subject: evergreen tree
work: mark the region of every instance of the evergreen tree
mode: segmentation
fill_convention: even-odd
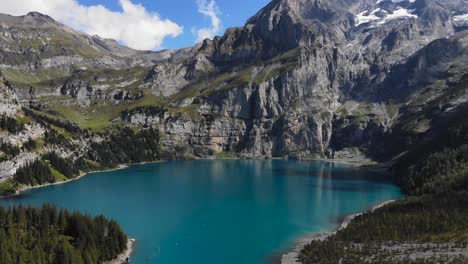
[[[44,184],[47,183],[53,183],[57,180],[53,176],[48,165],[44,162],[40,160],[35,160],[34,162],[26,164],[18,169],[15,175],[15,180],[20,183],[31,186]]]
[[[94,264],[113,259],[119,254],[126,249],[127,237],[115,221],[109,221],[104,216],[93,217],[76,212],[70,213],[64,209],[58,210],[52,205],[45,205],[40,208],[19,206],[6,209],[0,207],[0,263],[5,264],[27,263],[60,264],[68,263],[73,264]]]

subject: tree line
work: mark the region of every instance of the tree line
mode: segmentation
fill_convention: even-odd
[[[11,133],[16,133],[23,130],[24,126],[24,125],[17,121],[17,119],[13,117],[11,117],[5,114],[2,114],[0,117],[0,128],[8,131]]]
[[[134,163],[157,160],[160,156],[159,135],[159,131],[152,128],[146,129],[136,132],[128,127],[123,127],[118,131],[111,133],[108,139],[102,142],[97,143],[97,142],[92,143],[91,149],[87,154],[87,159],[95,161],[103,165],[108,167],[124,163]]]
[[[127,237],[117,223],[102,216],[93,217],[64,209],[58,210],[54,205],[44,205],[40,208],[32,207],[20,207],[0,208],[0,263],[5,264],[27,263],[56,264],[94,264],[114,259],[119,254],[127,248]]]
[[[30,117],[42,125],[49,127],[50,125],[51,124],[58,127],[62,128],[68,131],[73,133],[77,133],[81,132],[81,131],[80,127],[76,124],[70,121],[66,120],[62,120],[58,118],[54,118],[49,116],[45,114],[40,113],[34,110],[26,108],[23,108],[23,110],[26,114],[26,115]]]
[[[57,180],[53,175],[48,165],[42,160],[38,159],[34,161],[29,162],[17,169],[14,179],[18,182],[25,185],[32,186],[45,184],[49,183],[53,183]]]
[[[45,154],[39,159],[27,163],[20,167],[16,172],[14,179],[18,182],[25,185],[31,186],[47,184],[56,182],[56,178],[53,174],[51,168],[52,167],[62,174],[68,179],[72,179],[79,175],[80,168],[75,165],[82,165],[83,162],[76,163],[69,158],[65,158],[61,157],[55,152],[50,152]]]

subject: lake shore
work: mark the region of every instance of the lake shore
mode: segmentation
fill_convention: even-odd
[[[293,248],[285,253],[281,255],[280,260],[279,258],[279,263],[284,264],[301,264],[299,257],[300,253],[305,246],[313,241],[322,241],[328,238],[333,235],[338,231],[345,228],[357,217],[363,214],[364,212],[350,215],[344,217],[339,226],[335,231],[324,232],[320,232],[312,233],[306,236],[299,239],[295,244]],[[394,202],[397,200],[388,200],[370,208],[365,212],[372,212],[377,209]]]
[[[63,181],[57,182],[38,185],[32,186],[24,186],[16,191],[15,193],[7,195],[4,195],[0,196],[0,199],[9,198],[10,198],[21,195],[23,193],[29,190],[41,188],[51,186],[60,185],[75,181],[94,173],[107,172],[113,171],[120,170],[124,169],[133,164],[121,164],[123,165],[119,165],[115,168],[104,170],[86,172],[80,173],[80,175],[72,179],[70,179]]]
[[[135,246],[136,240],[134,239],[128,239],[127,244],[127,249],[119,255],[114,259],[103,264],[123,264],[130,263],[131,258],[130,258],[134,249],[134,244]]]

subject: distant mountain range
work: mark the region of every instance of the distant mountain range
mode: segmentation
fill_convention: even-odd
[[[40,142],[34,150],[22,150],[14,156],[3,151],[0,167],[0,177],[12,177],[17,168],[53,150],[65,158],[76,160],[80,158],[103,165],[159,159],[224,157],[257,158],[272,157],[305,158],[326,157],[331,158],[388,161],[393,160],[425,140],[432,138],[444,129],[446,119],[465,108],[468,100],[467,78],[468,56],[468,1],[464,0],[379,0],[274,0],[247,21],[246,26],[228,29],[224,35],[183,50],[137,51],[121,46],[115,41],[74,31],[49,17],[35,12],[19,17],[0,15],[0,70],[3,77],[1,111],[25,124],[21,132],[2,131],[2,142],[21,148],[30,139]],[[159,136],[153,139],[154,147],[137,157],[127,154],[128,149],[115,147],[115,139],[130,128],[132,139],[149,128]],[[63,142],[47,140],[45,134],[63,137]],[[119,157],[112,161],[102,157],[114,153]]]

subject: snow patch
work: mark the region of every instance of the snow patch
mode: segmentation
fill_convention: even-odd
[[[363,12],[358,14],[355,19],[356,22],[355,25],[358,26],[362,24],[368,23],[372,21],[379,20],[380,18],[374,14],[377,12],[371,12],[370,14],[368,10],[367,10]]]
[[[468,22],[468,14],[464,14],[462,15],[458,15],[453,17],[453,20],[456,22]]]
[[[392,20],[404,18],[418,18],[418,16],[413,14],[414,10],[410,10],[400,7],[392,12],[394,13],[389,13],[385,10],[378,8],[370,12],[367,10],[360,13],[356,15],[355,20],[355,27],[366,23],[375,22],[379,25],[384,24]]]
[[[411,13],[415,11],[414,10],[410,10],[403,8],[398,8],[398,9],[393,12],[393,13],[388,15],[381,21],[379,21],[379,24],[384,24],[392,20],[404,18],[418,18],[418,16]]]
[[[389,0],[394,3],[408,2],[413,3],[417,0]],[[378,4],[382,3],[388,1],[390,1],[388,0],[379,0],[375,3]]]

